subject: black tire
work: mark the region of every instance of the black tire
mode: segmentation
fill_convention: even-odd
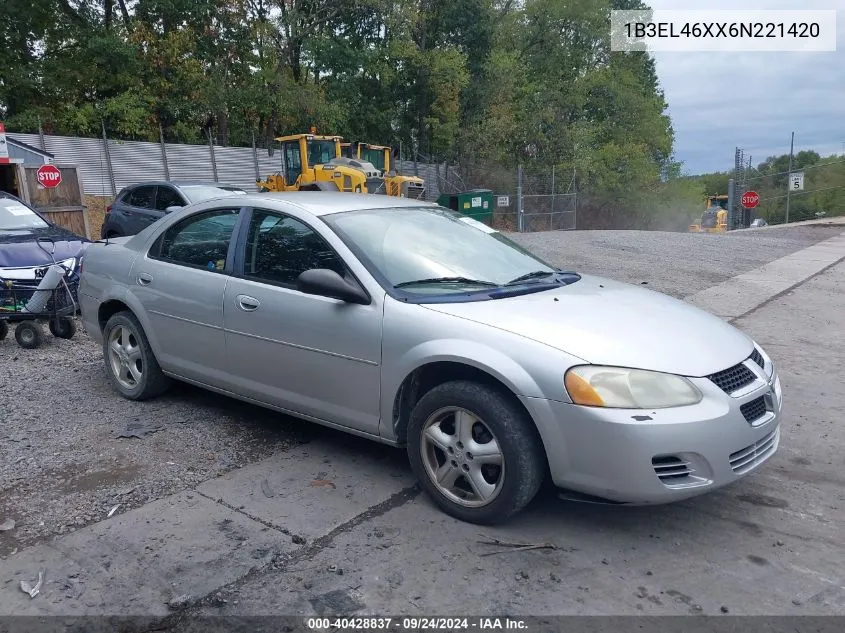
[[[8,322],[5,320],[0,320],[0,341],[4,340],[8,334],[9,330]]]
[[[68,340],[73,338],[77,330],[76,324],[73,319],[66,317],[60,317],[49,322],[49,330],[54,337]]]
[[[498,391],[478,383],[467,381],[455,381],[439,385],[424,395],[412,411],[408,431],[408,455],[411,466],[419,482],[438,506],[448,514],[460,520],[475,524],[490,525],[503,522],[522,510],[537,494],[544,480],[547,464],[541,441],[532,421],[518,405]],[[441,411],[454,406],[468,411],[490,430],[501,450],[504,466],[500,474],[502,481],[498,492],[489,503],[475,507],[467,507],[447,497],[429,474],[424,460],[428,459],[423,439],[423,431],[427,421]]]
[[[42,345],[44,337],[43,331],[40,325],[34,321],[23,321],[18,323],[15,329],[15,338],[20,347],[26,349],[36,349]]]
[[[134,314],[128,311],[124,311],[115,314],[107,322],[103,332],[103,354],[106,373],[113,387],[125,398],[138,401],[154,398],[164,393],[172,382],[162,371],[153,353],[143,329]],[[122,328],[129,333],[139,349],[141,366],[140,377],[133,386],[124,385],[116,374],[112,364],[109,347],[112,334],[116,328]]]

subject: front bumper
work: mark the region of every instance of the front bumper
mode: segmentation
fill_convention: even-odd
[[[696,496],[734,482],[755,470],[775,453],[779,446],[782,403],[780,382],[773,367],[770,375],[761,374],[753,385],[728,395],[707,378],[692,379],[704,396],[700,403],[691,406],[653,410],[608,409],[579,406],[551,400],[523,397],[522,401],[537,424],[543,439],[553,480],[557,487],[616,502],[634,504],[660,504]]]

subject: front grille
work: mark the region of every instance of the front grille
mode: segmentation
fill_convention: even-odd
[[[745,404],[740,407],[741,412],[746,420],[751,423],[766,415],[767,410],[764,396],[762,396]]]
[[[690,466],[689,462],[675,455],[655,457],[651,459],[654,470],[658,477],[664,484],[669,485],[683,483],[694,471]]]
[[[376,178],[371,177],[366,179],[366,186],[369,194],[379,194],[386,195],[385,182],[383,178],[375,177]]]
[[[729,459],[732,470],[738,474],[742,474],[749,471],[769,458],[776,451],[779,435],[779,429],[775,429],[759,441],[736,452],[730,455]]]
[[[422,199],[425,191],[425,187],[417,183],[410,183],[409,181],[406,192],[406,197],[412,199]]]
[[[726,393],[730,394],[754,382],[756,378],[755,374],[743,364],[738,365],[711,375],[707,377]]]
[[[764,360],[762,356],[759,351],[755,348],[753,352],[750,357],[750,360],[757,364],[763,370],[765,365]]]

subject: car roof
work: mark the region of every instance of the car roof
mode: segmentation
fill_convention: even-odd
[[[295,206],[315,216],[320,216],[350,211],[388,208],[409,207],[437,207],[436,203],[407,198],[400,198],[379,194],[360,194],[337,192],[307,192],[268,192],[237,196],[240,206],[266,206],[268,201],[281,203]]]
[[[199,186],[218,187],[233,188],[243,190],[242,188],[237,186],[219,182],[198,180],[173,180],[169,181],[157,180],[152,180],[150,181],[145,181],[132,184],[128,188],[134,188],[142,186],[151,186],[168,185],[177,187],[192,186]]]

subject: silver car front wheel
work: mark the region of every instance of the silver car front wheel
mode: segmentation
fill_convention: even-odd
[[[527,414],[509,394],[486,385],[468,381],[453,381],[436,386],[423,396],[413,409],[408,426],[408,454],[411,465],[421,485],[439,507],[454,517],[471,523],[492,524],[504,521],[527,505],[538,492],[546,472],[545,454],[536,429]]]
[[[455,503],[468,507],[479,507],[492,502],[501,491],[505,477],[504,458],[498,441],[487,425],[476,414],[459,407],[445,407],[434,412],[424,423],[421,448],[423,461],[427,474],[441,493]]]

